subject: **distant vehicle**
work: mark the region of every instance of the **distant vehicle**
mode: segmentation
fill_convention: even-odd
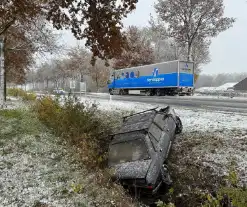
[[[65,93],[66,92],[62,89],[60,88],[58,89],[54,89],[53,92],[54,94],[59,95],[64,95]]]
[[[109,93],[113,95],[115,94],[119,95],[136,94],[144,94],[148,96],[152,96],[155,95],[159,96],[166,95],[177,95],[175,94],[184,95],[192,95],[194,87],[194,62],[176,60],[176,61],[165,62],[149,65],[121,69],[112,71],[110,79],[108,82]]]
[[[175,135],[181,133],[182,129],[182,123],[179,117],[175,113],[175,111],[169,107],[159,110],[153,109],[132,115],[124,118],[123,124],[119,132],[113,135],[109,148],[109,155],[108,164],[110,169],[113,169],[114,173],[112,177],[114,180],[118,180],[124,187],[131,189],[137,189],[151,194],[155,194],[163,184],[170,185],[172,182],[166,164],[170,151],[172,145],[174,141]]]

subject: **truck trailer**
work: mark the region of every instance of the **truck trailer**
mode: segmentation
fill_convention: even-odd
[[[169,95],[192,95],[194,90],[194,62],[186,61],[176,60],[172,61],[153,64],[135,67],[121,69],[112,71],[110,77],[108,84],[109,93],[112,95],[143,94],[149,96],[158,95],[156,96]]]

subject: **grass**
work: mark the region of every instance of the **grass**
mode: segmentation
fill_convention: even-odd
[[[48,128],[38,119],[37,114],[29,110],[0,110],[0,157],[5,160],[0,166],[0,173],[5,176],[0,176],[0,182],[6,183],[3,189],[4,193],[0,195],[0,203],[8,206],[7,202],[18,205],[23,205],[24,203],[28,206],[50,206],[37,198],[42,197],[51,201],[51,203],[55,201],[60,202],[60,206],[89,206],[96,205],[108,207],[109,206],[137,206],[130,197],[126,196],[125,192],[122,187],[110,182],[109,178],[103,170],[98,169],[93,172],[88,170],[82,162],[82,155],[76,145],[66,141],[65,137],[58,138],[55,134],[52,128]],[[18,200],[19,196],[27,199],[21,204]],[[22,193],[19,189],[27,189]],[[6,170],[9,172],[2,174]],[[36,189],[33,191],[28,189]],[[58,206],[56,204],[51,206]]]
[[[20,118],[23,114],[23,112],[19,110],[13,109],[11,110],[0,110],[0,116],[1,116],[8,119],[15,118]]]
[[[36,95],[36,94],[32,92],[33,93],[28,93],[25,91],[21,89],[17,88],[8,88],[7,91],[7,95],[9,96],[18,97],[22,98],[23,101],[35,101],[37,96]]]
[[[203,164],[203,159],[204,153],[210,153],[210,149],[222,148],[223,144],[222,139],[216,135],[196,133],[182,133],[177,139],[171,153],[168,164],[171,172],[172,178],[174,182],[172,187],[167,195],[159,205],[159,206],[163,207],[171,205],[175,205],[177,207],[195,207],[199,206],[208,207],[221,207],[224,196],[226,196],[228,200],[232,200],[233,206],[247,206],[247,191],[239,183],[238,175],[235,166],[230,161],[228,166],[224,166],[228,170],[228,175],[224,176],[216,171],[214,168]],[[232,207],[231,205],[225,205],[227,207]],[[198,155],[198,149],[200,152]]]

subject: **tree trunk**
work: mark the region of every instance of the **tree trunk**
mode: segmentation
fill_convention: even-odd
[[[190,43],[188,43],[188,47],[187,56],[187,61],[191,61],[191,50],[192,44]]]
[[[5,66],[4,75],[4,100],[6,103],[7,99],[7,79],[6,76],[7,78],[6,72],[6,68]]]
[[[5,61],[4,62],[4,67],[3,65],[4,69],[4,100],[6,103],[7,99],[7,70]],[[6,60],[5,56],[6,58],[6,45],[7,37],[5,37],[4,40],[4,49],[3,47],[4,55],[4,61],[5,59]]]
[[[95,78],[97,93],[99,89],[99,83],[97,73],[96,74],[96,78]]]

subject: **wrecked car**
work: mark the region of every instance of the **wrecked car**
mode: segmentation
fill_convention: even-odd
[[[172,181],[166,164],[175,135],[181,133],[182,129],[182,123],[180,119],[172,108],[168,106],[159,110],[156,108],[131,115],[123,118],[123,122],[122,126],[118,132],[112,136],[112,140],[109,147],[109,152],[108,165],[110,169],[113,169],[113,173],[112,178],[119,181],[124,187],[131,188],[137,188],[143,191],[153,194],[157,193],[162,184],[171,185]]]

